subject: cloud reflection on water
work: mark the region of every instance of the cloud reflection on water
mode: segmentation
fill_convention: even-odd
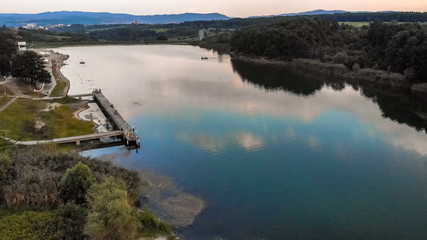
[[[118,108],[127,120],[139,115],[172,115],[177,118],[186,118],[187,109],[209,110],[249,115],[249,119],[259,115],[266,115],[278,118],[292,118],[299,119],[307,124],[312,123],[328,111],[341,111],[352,115],[381,131],[387,141],[396,146],[427,155],[427,135],[423,132],[383,117],[380,109],[377,104],[361,95],[360,91],[346,85],[340,92],[330,87],[313,85],[314,93],[303,97],[298,92],[305,93],[299,85],[297,92],[290,93],[282,89],[274,90],[251,86],[243,82],[238,72],[234,72],[228,56],[223,56],[222,63],[215,60],[200,61],[200,54],[215,57],[214,53],[194,47],[182,46],[100,46],[96,47],[83,47],[61,48],[57,51],[71,54],[68,64],[62,71],[72,82],[71,93],[90,92],[92,87],[102,87],[104,92]],[[178,132],[178,138],[192,142],[203,148],[213,151],[220,151],[231,144],[239,144],[243,149],[256,150],[266,146],[267,142],[249,130],[246,130],[233,136],[225,134],[217,136],[205,132],[191,133]],[[315,146],[321,145],[320,140],[308,139],[308,144]],[[287,136],[294,137],[296,133],[288,129]],[[86,66],[79,64],[80,58],[85,60]],[[191,121],[198,120],[199,116],[192,116]],[[92,85],[88,85],[89,79],[93,80]],[[131,104],[136,101],[142,104]]]

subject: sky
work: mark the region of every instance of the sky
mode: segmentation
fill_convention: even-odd
[[[363,11],[383,11],[387,10],[406,11],[414,11],[427,12],[427,0],[351,0],[243,0],[64,0],[17,0],[13,1],[7,0],[0,0],[0,13],[37,13],[49,11],[81,11],[102,12],[125,13],[139,15],[173,14],[189,12],[200,13],[209,13],[216,12],[224,14],[231,17],[242,17],[301,12],[319,9],[332,10]]]

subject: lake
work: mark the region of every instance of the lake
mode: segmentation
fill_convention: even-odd
[[[128,122],[136,128],[142,139],[142,148],[137,152],[118,147],[88,151],[82,154],[96,157],[114,155],[119,165],[136,170],[148,169],[170,178],[183,191],[204,200],[205,207],[190,226],[178,228],[178,232],[187,239],[427,239],[427,108],[424,97],[402,90],[367,86],[293,72],[284,68],[264,66],[233,60],[229,56],[190,46],[155,45],[64,47],[55,50],[71,55],[62,71],[71,81],[70,94],[91,92],[93,88],[100,88]],[[203,55],[210,59],[201,61]]]

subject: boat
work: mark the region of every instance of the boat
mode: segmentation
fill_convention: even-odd
[[[85,62],[84,61],[80,61],[80,64],[85,64]]]
[[[201,57],[201,60],[207,60],[209,58],[207,57]]]

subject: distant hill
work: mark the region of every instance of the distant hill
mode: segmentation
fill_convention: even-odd
[[[287,16],[295,16],[314,15],[319,15],[330,14],[341,13],[345,13],[349,11],[337,10],[327,10],[317,9],[319,10],[314,10],[310,11],[295,13],[290,13],[275,15],[254,16],[248,18],[270,17]]]
[[[318,9],[320,10],[315,10],[303,12],[297,13],[292,13],[277,15],[280,16],[291,16],[308,15],[321,15],[328,14],[345,13],[349,11],[337,10],[326,10]]]
[[[202,14],[192,13],[157,15],[140,15],[122,14],[103,12],[90,12],[68,11],[61,11],[57,12],[47,12],[35,14],[0,14],[0,25],[6,25],[10,27],[17,27],[24,26],[28,24],[35,24],[38,26],[44,26],[62,24],[108,24],[131,23],[136,21],[139,23],[153,24],[170,23],[181,23],[187,21],[198,21],[203,20],[207,21],[214,20],[226,20],[231,19],[224,15],[216,13]]]
[[[374,13],[376,12],[364,11],[354,11],[334,10],[329,10],[317,9],[319,10],[314,10],[310,11],[295,13],[289,13],[276,15],[260,16],[254,16],[249,18],[268,17],[288,16],[303,16],[322,15],[332,15],[336,14],[355,13]],[[395,11],[379,11],[375,13],[392,13]]]

